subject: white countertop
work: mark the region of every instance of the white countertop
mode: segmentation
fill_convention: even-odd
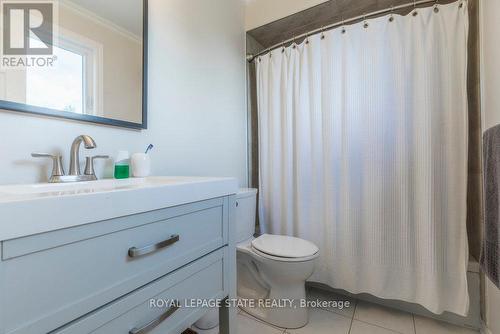
[[[149,211],[228,195],[237,193],[238,187],[237,179],[231,178],[188,177],[150,177],[144,178],[117,180],[112,179],[87,182],[60,184],[43,184],[0,186],[0,241],[46,232]]]

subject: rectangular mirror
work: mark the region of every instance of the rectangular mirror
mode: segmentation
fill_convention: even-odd
[[[117,126],[139,129],[147,129],[147,105],[146,101],[147,65],[147,0],[58,0],[45,2],[52,7],[7,7],[3,4],[3,11],[8,19],[3,20],[3,44],[8,44],[12,49],[2,48],[2,63],[0,67],[0,109],[39,114]],[[26,26],[30,27],[26,33],[22,29]],[[20,25],[21,33],[14,29]],[[37,3],[27,1],[29,6]]]

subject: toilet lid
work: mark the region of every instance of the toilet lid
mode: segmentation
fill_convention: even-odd
[[[298,238],[287,236],[265,234],[252,241],[252,247],[264,253],[278,257],[293,258],[299,258],[311,256],[315,254],[319,251],[319,248],[311,242]]]

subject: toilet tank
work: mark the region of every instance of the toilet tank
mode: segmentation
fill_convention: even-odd
[[[252,238],[255,232],[256,214],[256,201],[257,189],[245,188],[244,189],[240,189],[236,195],[236,235],[237,237],[236,242],[238,243],[246,240]]]

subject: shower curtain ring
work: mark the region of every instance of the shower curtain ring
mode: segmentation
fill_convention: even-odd
[[[393,16],[394,11],[394,7],[395,6],[391,5],[390,15],[389,20],[389,22],[393,22],[394,20],[394,14]]]
[[[363,16],[364,23],[363,26],[365,29],[369,27],[369,25],[367,21],[366,20],[366,13],[364,13]]]
[[[439,3],[438,2],[440,1],[436,0],[435,2],[434,11],[436,13],[440,12],[439,11],[438,5]]]
[[[414,16],[414,17],[418,15],[418,12],[416,6],[416,0],[414,0],[413,3],[414,10],[412,15]]]
[[[305,44],[309,44],[309,37],[308,33],[306,33],[305,40]]]
[[[341,20],[342,26],[341,33],[344,34],[346,33],[345,22],[344,18],[342,16],[342,22]]]
[[[295,49],[296,47],[296,37],[294,36],[292,40],[292,48]]]
[[[285,44],[283,40],[281,44],[282,47],[281,52],[284,53],[285,51]]]
[[[325,37],[324,30],[325,32],[325,28],[324,25],[321,29],[321,35],[320,39],[322,40],[326,38]]]

